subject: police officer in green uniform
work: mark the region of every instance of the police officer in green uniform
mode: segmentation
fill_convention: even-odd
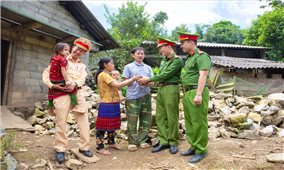
[[[145,84],[152,82],[156,82],[159,86],[157,94],[156,109],[156,119],[158,134],[159,145],[153,148],[152,151],[154,153],[169,148],[170,153],[174,154],[178,152],[179,135],[179,97],[180,95],[179,86],[181,71],[183,66],[183,62],[181,58],[176,55],[173,49],[175,42],[158,36],[158,47],[160,52],[162,56],[166,56],[162,60],[160,67],[159,73],[155,76],[150,78],[145,77],[139,80],[140,83]]]
[[[182,152],[181,155],[183,156],[194,155],[189,159],[189,163],[195,163],[203,159],[208,153],[207,149],[208,137],[208,123],[207,119],[209,98],[208,81],[208,77],[211,66],[211,61],[209,56],[206,52],[200,51],[197,47],[197,43],[198,35],[189,33],[179,32],[179,38],[183,52],[187,53],[187,59],[184,67],[185,71],[182,75],[181,78],[184,90],[183,103],[185,119],[186,132],[186,136],[188,143],[192,146],[187,150]]]

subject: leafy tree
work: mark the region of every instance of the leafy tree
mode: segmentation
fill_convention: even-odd
[[[199,40],[200,41],[205,41],[205,35],[209,27],[210,29],[211,25],[205,24],[195,24],[195,29],[196,33],[200,35]]]
[[[191,32],[187,26],[186,24],[182,24],[179,26],[175,27],[175,28],[173,31],[172,29],[171,36],[169,36],[169,38],[175,41],[178,40],[179,36],[180,35],[176,32],[182,31],[180,32],[189,32],[190,33]]]
[[[244,34],[243,36],[241,29],[240,31],[240,27],[232,23],[231,21],[224,20],[217,23],[213,24],[213,26],[209,28],[208,29],[205,35],[205,41],[208,42],[226,43],[235,44],[242,44],[243,38],[244,40]]]
[[[256,19],[252,21],[252,25],[246,32],[245,37],[244,44],[251,45],[256,45],[272,47],[272,50],[268,51],[267,54],[268,59],[282,61],[284,61],[284,7],[284,3],[280,0],[269,0],[267,5],[261,7],[264,8],[269,6],[273,8],[272,9],[271,11],[267,11]]]
[[[153,31],[154,35],[153,33],[153,38],[155,38],[156,40],[157,35],[163,36],[167,36],[167,32],[164,28],[163,26],[166,21],[167,19],[168,21],[168,17],[166,13],[161,11],[156,14],[155,15],[151,23]]]
[[[166,13],[161,11],[155,14],[153,18],[150,18],[150,15],[145,11],[145,7],[147,3],[140,5],[136,2],[129,1],[124,4],[118,9],[118,13],[111,13],[106,6],[104,6],[106,11],[105,15],[107,22],[112,26],[108,31],[116,40],[120,43],[121,47],[120,49],[116,49],[105,52],[99,52],[92,57],[109,57],[113,58],[115,66],[120,71],[124,66],[126,64],[132,60],[132,57],[130,57],[130,52],[129,52],[132,48],[137,47],[141,44],[143,40],[156,40],[156,36],[160,34],[166,34],[166,30],[164,30],[163,26],[168,17]],[[91,58],[91,60],[95,60]]]

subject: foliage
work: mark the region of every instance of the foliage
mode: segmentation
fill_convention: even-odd
[[[208,42],[224,43],[237,44],[242,44],[242,42],[244,38],[244,36],[241,30],[240,31],[240,27],[234,24],[230,21],[223,20],[219,22],[214,24],[213,25],[213,26],[209,28],[208,29],[205,35],[205,41]]]
[[[200,38],[199,36],[199,41],[205,41],[205,35],[209,27],[210,29],[211,25],[205,24],[195,24],[195,30],[198,35],[199,33]]]
[[[2,159],[4,155],[4,151],[7,150],[17,150],[22,147],[23,147],[23,145],[18,143],[15,143],[14,140],[15,136],[15,132],[12,131],[8,133],[3,136],[1,136],[0,151],[1,156],[0,156]]]
[[[175,27],[175,28],[173,31],[172,29],[171,36],[169,36],[170,39],[174,41],[177,41],[179,37],[178,33],[176,33],[180,31],[183,32],[189,32],[190,33],[191,32],[187,26],[186,24],[182,24],[179,26]]]
[[[126,96],[128,87],[127,89],[127,86],[121,88],[122,94],[125,98]]]
[[[155,14],[153,18],[150,18],[150,15],[145,11],[145,7],[147,3],[140,5],[136,2],[129,1],[124,4],[118,9],[118,13],[114,14],[109,12],[108,8],[105,6],[106,13],[105,16],[108,22],[112,27],[108,30],[114,39],[115,39],[120,43],[121,47],[120,49],[116,49],[105,52],[101,52],[94,54],[91,58],[92,62],[93,61],[97,60],[93,58],[108,57],[113,58],[116,68],[121,71],[125,64],[129,63],[132,59],[130,52],[131,48],[137,47],[141,44],[143,40],[156,40],[157,35],[165,35],[166,31],[163,26],[168,17],[166,13],[161,11]]]
[[[168,21],[168,18],[167,13],[161,11],[156,14],[155,15],[153,20],[152,20],[150,25],[152,26],[153,34],[154,32],[153,36],[156,40],[156,37],[157,35],[164,36],[164,37],[167,36],[167,32],[164,28],[163,26],[166,21],[167,19]]]
[[[98,65],[99,59],[104,57],[108,57],[113,59],[116,70],[121,71],[119,72],[123,71],[124,66],[131,61],[132,61],[132,57],[130,57],[130,52],[124,49],[124,48],[121,48],[117,49],[105,51],[102,51],[94,54],[92,55],[94,56],[90,57],[90,63],[89,61],[90,68],[94,68],[98,69]]]
[[[252,21],[252,25],[246,32],[245,41],[244,39],[244,44],[251,45],[265,46],[272,47],[272,50],[268,51],[267,53],[267,57],[272,60],[275,60],[284,61],[283,56],[284,58],[284,3],[279,0],[273,0],[269,1],[266,2],[269,2],[267,6],[262,6],[263,8],[269,6],[273,7],[271,11],[267,11],[262,15],[257,18],[257,19]]]

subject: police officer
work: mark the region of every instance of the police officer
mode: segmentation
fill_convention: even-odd
[[[182,152],[181,155],[183,156],[194,155],[189,159],[189,163],[195,163],[203,159],[208,153],[207,149],[208,137],[208,125],[207,118],[209,98],[208,81],[208,77],[211,66],[211,62],[210,58],[208,54],[198,49],[197,46],[198,35],[183,32],[179,32],[179,38],[183,52],[187,53],[187,59],[184,68],[185,72],[181,76],[184,91],[183,102],[184,111],[185,119],[186,133],[186,137],[188,142],[192,146],[187,150]]]
[[[79,38],[74,41],[74,46],[70,55],[67,57],[68,63],[66,71],[69,81],[69,87],[78,89],[76,96],[77,96],[77,105],[71,109],[74,114],[80,130],[80,137],[79,152],[88,157],[92,157],[94,155],[90,150],[89,123],[88,120],[88,116],[86,108],[86,103],[84,93],[80,88],[85,84],[85,80],[87,75],[86,70],[86,66],[80,59],[86,52],[90,51],[92,46],[91,42],[87,39],[83,38]],[[65,161],[65,156],[64,152],[68,149],[68,139],[65,131],[66,129],[66,122],[68,114],[70,110],[70,97],[67,92],[66,95],[61,96],[53,100],[53,104],[55,109],[56,122],[55,145],[54,147],[56,151],[56,160],[61,163]],[[48,88],[57,89],[63,91],[69,91],[64,87],[59,86],[61,85],[51,83],[49,78],[50,66],[43,72],[43,81]]]
[[[158,44],[157,46],[162,56],[164,56],[160,65],[159,73],[155,76],[151,78],[145,77],[137,81],[143,84],[150,82],[157,82],[160,87],[158,88],[156,106],[156,119],[158,134],[159,145],[153,148],[152,151],[154,153],[169,148],[170,153],[174,154],[178,152],[179,135],[179,97],[180,95],[179,86],[181,70],[183,66],[183,62],[181,58],[174,53],[173,47],[176,43],[168,39],[162,37],[158,37]]]

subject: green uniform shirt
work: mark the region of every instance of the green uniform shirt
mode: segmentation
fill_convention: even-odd
[[[181,77],[183,86],[184,85],[198,85],[198,81],[199,77],[200,76],[199,71],[204,70],[209,70],[210,72],[211,64],[211,60],[208,54],[202,51],[201,51],[197,48],[196,48],[193,55],[187,55],[187,58],[184,69],[184,72]],[[207,81],[208,81],[209,75],[208,73]]]
[[[167,57],[164,57],[160,65],[159,71],[157,75],[153,77],[150,78],[150,81],[155,82],[179,82],[180,80],[181,72],[183,65],[183,61],[180,57],[176,57],[172,59],[168,59]]]

